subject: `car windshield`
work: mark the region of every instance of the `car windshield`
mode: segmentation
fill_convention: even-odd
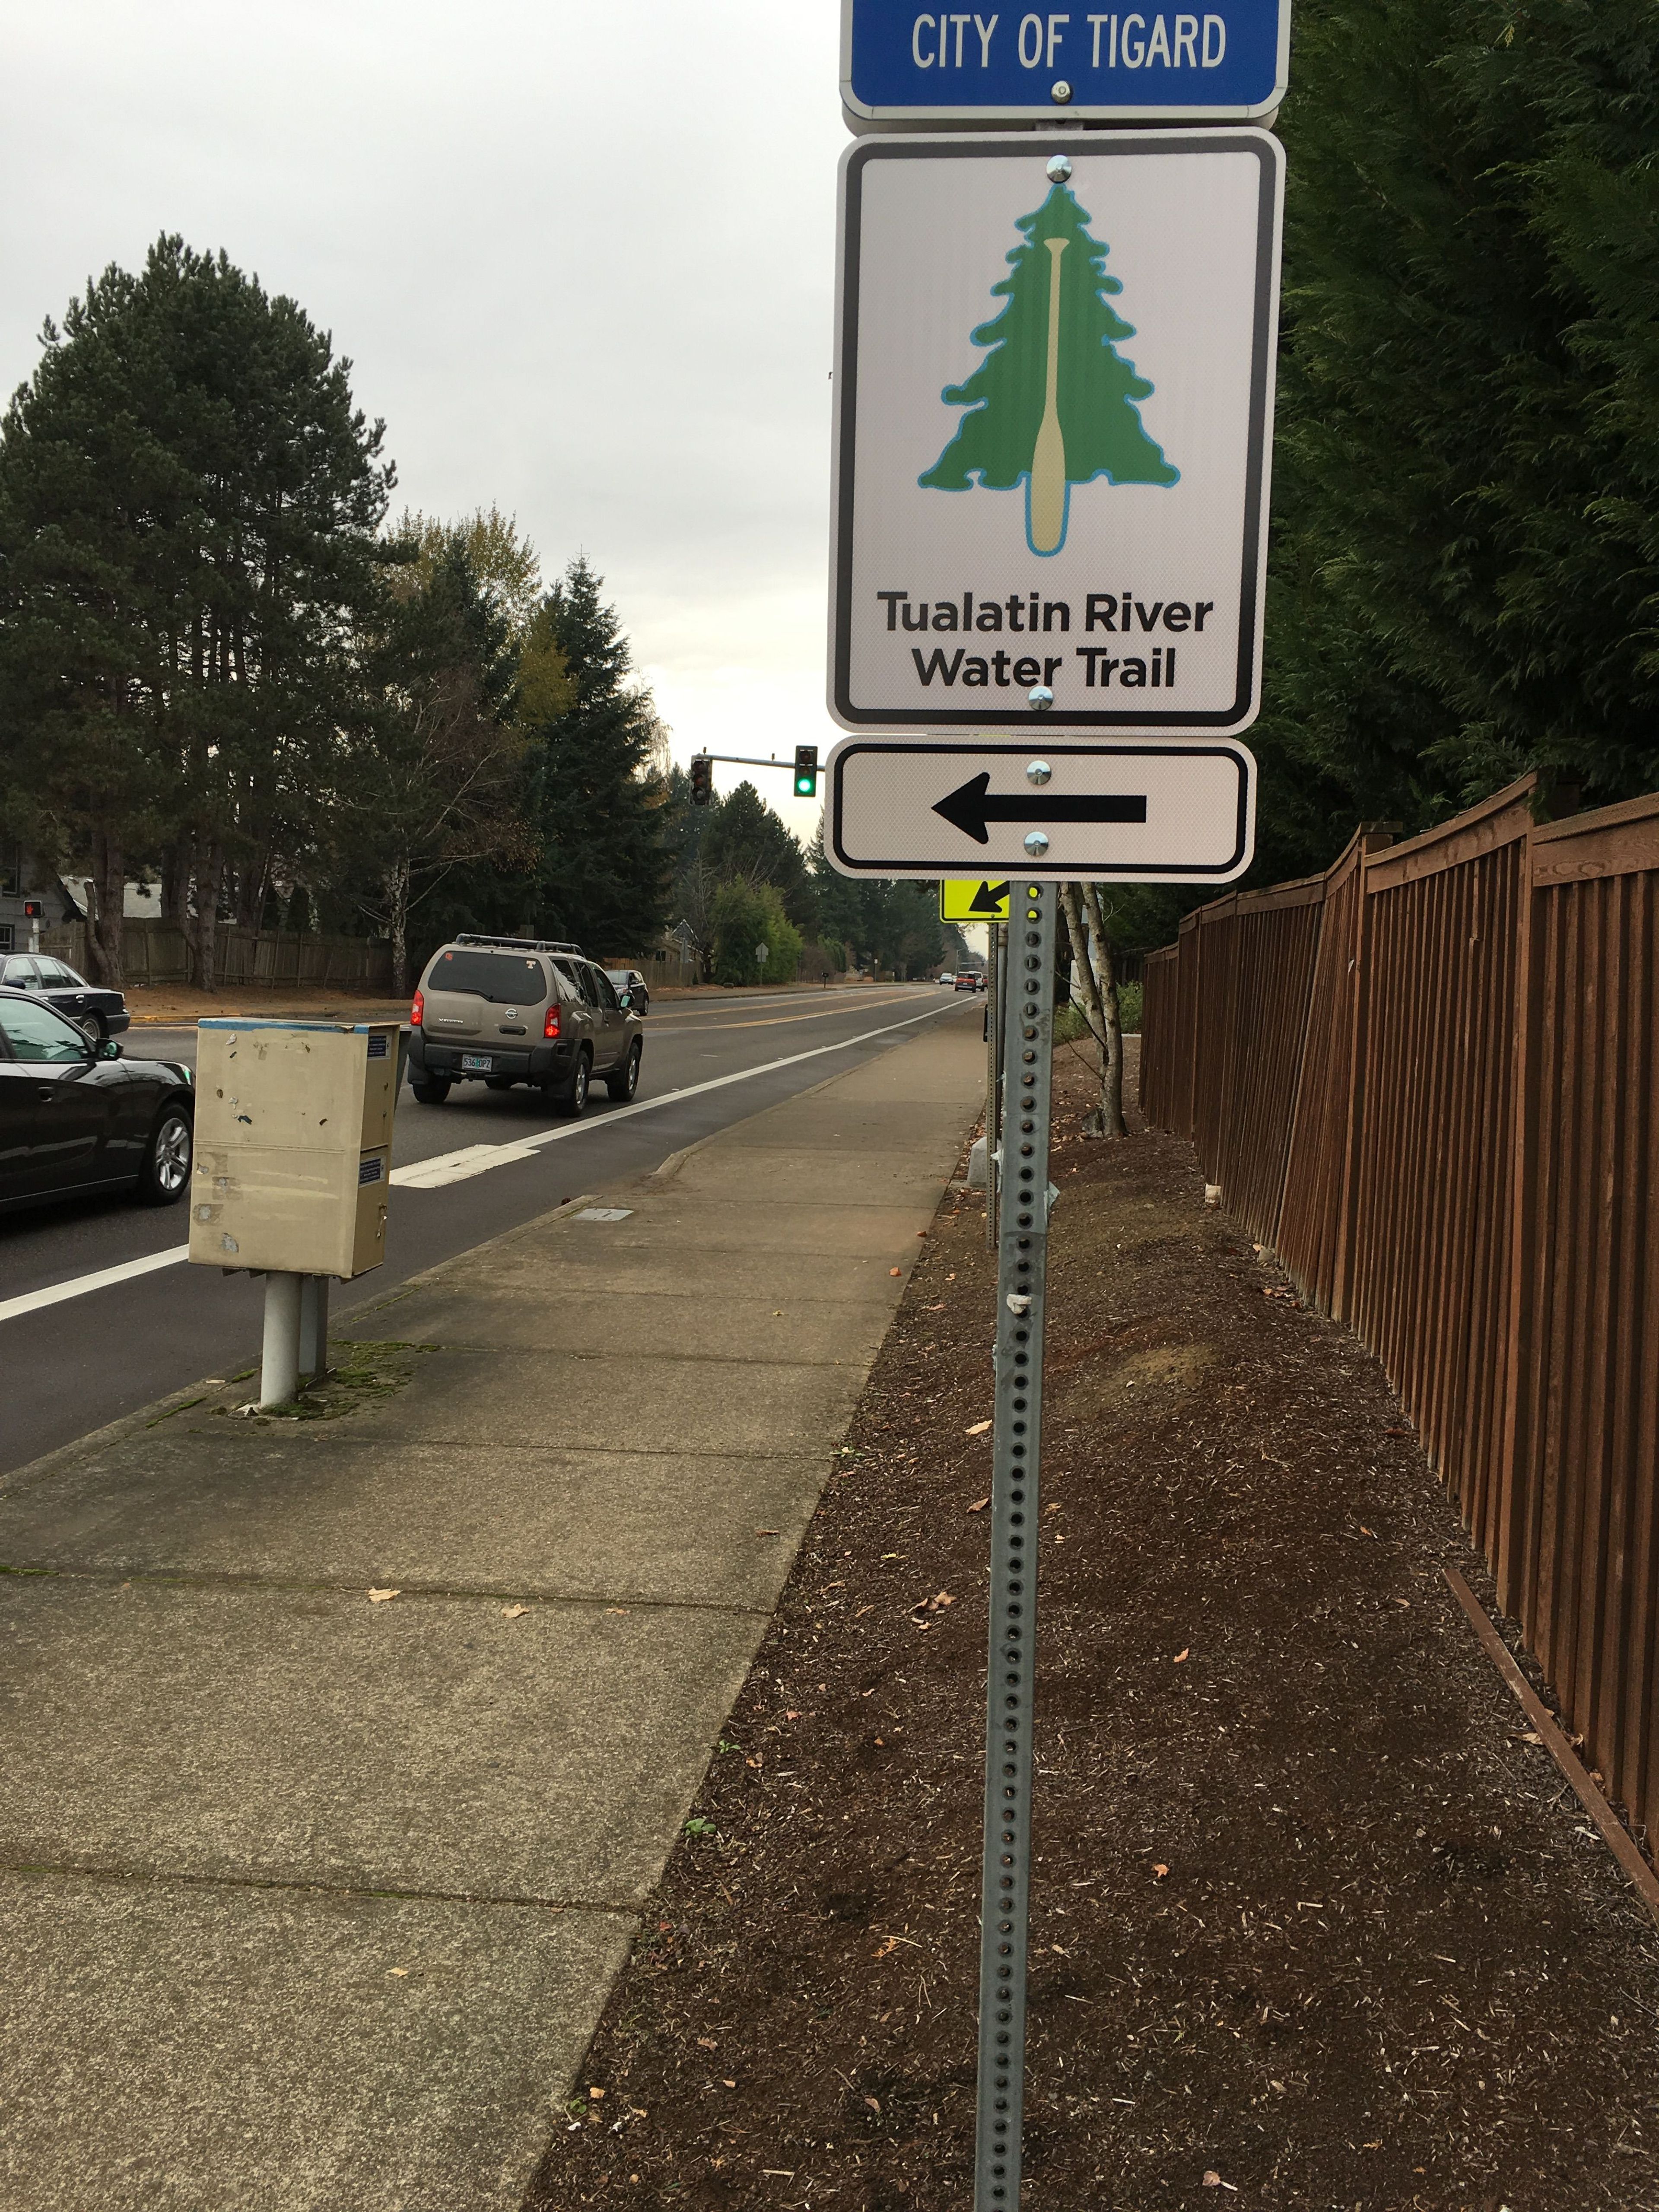
[[[546,975],[539,960],[524,956],[483,951],[462,950],[443,951],[434,958],[424,981],[426,990],[472,994],[493,1003],[537,1005],[547,995]]]
[[[0,1001],[0,1027],[15,1060],[34,1062],[76,1062],[89,1058],[89,1048],[84,1034],[42,1002],[9,999]]]

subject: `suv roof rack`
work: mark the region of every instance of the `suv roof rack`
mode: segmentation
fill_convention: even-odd
[[[524,951],[568,954],[581,957],[586,957],[580,945],[571,941],[543,939],[460,932],[452,941],[461,945],[492,947]]]

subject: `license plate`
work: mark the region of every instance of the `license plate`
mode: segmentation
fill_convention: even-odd
[[[459,1063],[464,1071],[490,1073],[493,1069],[493,1059],[489,1055],[463,1054]]]

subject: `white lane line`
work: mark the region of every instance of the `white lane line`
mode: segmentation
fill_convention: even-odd
[[[674,1091],[657,1097],[613,1109],[592,1121],[582,1120],[507,1144],[471,1146],[460,1152],[393,1170],[390,1181],[407,1188],[440,1188],[532,1156],[545,1146],[589,1132],[608,1128],[621,1120],[652,1111],[854,1046],[952,1010],[953,1002],[948,1000],[905,1020]]]
[[[408,1188],[438,1188],[518,1160],[531,1158],[547,1144],[612,1126],[615,1122],[860,1043],[951,1010],[951,1000],[903,1021],[681,1089],[656,1098],[613,1109],[592,1121],[585,1120],[521,1140],[497,1145],[478,1145],[394,1170],[390,1181]],[[188,1261],[189,1245],[183,1245],[0,1302],[1,1322]]]
[[[526,1140],[498,1145],[477,1144],[454,1152],[429,1158],[392,1170],[390,1182],[403,1188],[431,1188],[468,1179],[489,1169],[514,1160],[534,1158],[539,1147],[534,1141]]]
[[[107,1286],[113,1285],[188,1260],[189,1246],[185,1244],[116,1266],[50,1287],[0,1301],[0,1322],[25,1315]]]

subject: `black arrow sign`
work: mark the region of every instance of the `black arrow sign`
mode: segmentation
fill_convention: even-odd
[[[1043,825],[1063,823],[1145,823],[1148,804],[1145,795],[1103,794],[1082,797],[1050,797],[1035,793],[994,797],[988,794],[989,772],[984,770],[934,805],[933,811],[979,844],[988,843],[988,824],[992,822],[1026,822]]]
[[[1012,883],[1005,881],[999,884],[981,883],[969,906],[970,914],[998,915],[1001,907],[1009,901]]]

